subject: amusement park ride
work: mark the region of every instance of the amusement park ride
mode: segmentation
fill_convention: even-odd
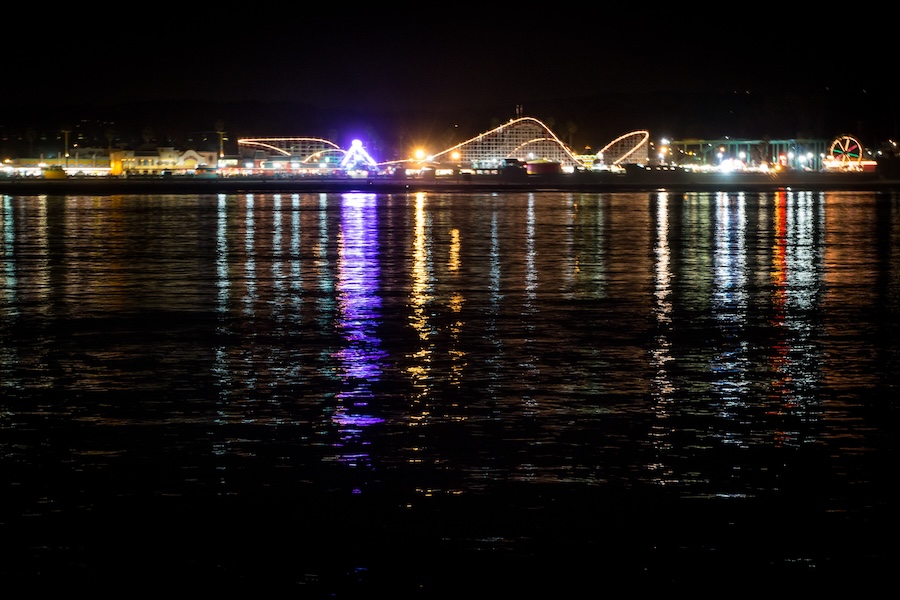
[[[596,168],[615,168],[627,163],[642,163],[648,160],[649,131],[635,131],[618,137],[595,154],[577,154],[543,123],[533,117],[519,117],[438,153],[379,163],[367,154],[359,140],[354,140],[349,150],[343,150],[335,143],[319,138],[247,138],[238,140],[238,144],[247,160],[239,168],[244,171],[263,172],[269,170],[307,174],[333,172],[339,170],[355,173],[362,171],[377,172],[403,170],[408,171],[442,169],[476,173],[500,169],[514,161],[524,165],[546,170],[548,165],[553,165],[563,172]]]
[[[277,138],[245,138],[237,141],[247,159],[238,170],[264,173],[268,171],[295,172],[307,174],[340,171],[347,173],[365,172],[378,168],[376,161],[368,154],[360,140],[354,138],[349,149],[345,150],[335,143],[321,138],[305,137],[281,137]]]
[[[876,162],[872,160],[866,160],[863,146],[857,139],[850,135],[841,135],[834,139],[830,146],[828,154],[823,161],[823,169],[827,171],[852,172],[874,170],[876,166]]]
[[[578,171],[604,171],[623,172],[627,167],[644,166],[658,162],[650,156],[650,136],[647,130],[630,131],[612,140],[596,153],[577,153],[560,139],[546,124],[533,117],[519,117],[439,152],[379,163],[368,154],[359,140],[354,140],[346,151],[330,140],[309,137],[249,138],[237,140],[245,161],[234,169],[243,174],[263,174],[275,172],[290,175],[323,175],[339,173],[360,177],[401,171],[408,175],[427,173],[448,174],[491,174],[510,166],[522,167],[530,174],[567,173]],[[875,162],[867,159],[862,144],[852,135],[840,135],[832,141],[826,153],[816,152],[817,163],[827,172],[857,172],[874,170]],[[761,170],[784,167],[775,156],[767,159],[763,156],[760,164],[750,165],[735,159],[727,161],[729,170]],[[721,164],[695,165],[691,168],[717,169]],[[672,160],[671,165],[688,167]],[[807,162],[804,170],[816,170],[808,168],[812,162]]]

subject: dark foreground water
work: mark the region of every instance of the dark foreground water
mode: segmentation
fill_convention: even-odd
[[[371,195],[340,194],[78,197],[1,197],[0,236],[0,587],[109,595],[233,594],[248,597],[612,597],[649,590],[735,596],[757,586],[769,594],[847,587],[865,598],[891,580],[897,563],[898,384],[900,373],[900,199],[893,194],[784,192],[773,194],[560,193]]]

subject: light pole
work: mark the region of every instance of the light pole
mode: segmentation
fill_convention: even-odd
[[[64,148],[65,164],[65,168],[68,168],[69,149],[68,142],[68,137],[71,130],[63,130],[64,136],[64,142],[65,146]]]
[[[223,143],[225,132],[220,130],[221,131],[217,131],[219,138],[219,157],[220,159],[224,158],[224,150]]]

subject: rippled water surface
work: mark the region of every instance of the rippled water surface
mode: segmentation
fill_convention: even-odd
[[[651,589],[738,592],[749,586],[851,586],[862,593],[895,567],[900,289],[900,201],[894,194],[785,191],[773,194],[560,193],[446,194],[246,194],[217,196],[1,197],[0,229],[0,433],[2,577],[40,589],[235,592],[313,597],[502,596],[573,597],[577,590]]]

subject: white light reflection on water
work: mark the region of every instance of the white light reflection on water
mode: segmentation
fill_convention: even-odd
[[[257,287],[256,272],[255,230],[256,218],[254,194],[247,194],[245,200],[244,240],[246,260],[244,266],[245,275],[244,286],[244,314],[252,317],[257,298],[256,287]]]
[[[318,199],[318,232],[314,249],[314,268],[317,275],[316,305],[317,323],[319,331],[329,331],[331,324],[332,316],[335,310],[335,300],[334,296],[335,278],[329,253],[330,236],[328,214],[328,194],[319,194]]]
[[[500,374],[502,370],[502,363],[499,359],[503,353],[503,342],[499,334],[499,315],[503,297],[501,289],[501,263],[499,221],[499,211],[493,204],[490,214],[490,246],[488,258],[488,288],[489,298],[485,329],[485,337],[489,344],[490,350],[487,354],[487,360],[490,368],[486,384],[491,400],[495,399],[499,390]]]
[[[672,289],[671,252],[669,244],[669,195],[663,191],[656,195],[656,245],[654,249],[655,263],[655,289],[654,293],[656,300],[655,315],[658,332],[650,351],[651,365],[655,371],[653,382],[653,403],[652,412],[655,419],[649,431],[650,441],[655,450],[655,457],[661,459],[647,466],[651,472],[650,478],[662,485],[674,481],[672,467],[666,463],[664,455],[672,449],[671,433],[673,427],[670,421],[676,388],[666,367],[674,360],[671,354]]]
[[[224,314],[228,309],[231,282],[229,277],[228,246],[228,197],[223,194],[218,195],[217,212],[216,245],[216,285],[218,290],[217,299],[217,311]]]
[[[721,334],[718,351],[709,367],[714,376],[711,391],[714,395],[712,401],[718,416],[729,421],[735,419],[742,407],[746,406],[749,381],[747,377],[748,363],[746,338],[744,334],[747,327],[747,270],[745,197],[743,193],[734,196],[719,192],[716,197],[716,227],[715,234],[713,312],[714,318],[718,321]],[[723,440],[727,443],[742,444],[740,430],[722,431]]]
[[[216,329],[217,333],[224,338],[229,333],[222,320],[229,310],[231,282],[229,275],[228,218],[228,195],[220,194],[217,199],[216,216],[216,242],[215,261],[216,283],[216,311],[220,317]],[[217,393],[217,400],[213,421],[218,427],[228,422],[229,414],[227,405],[232,383],[230,369],[228,363],[229,349],[224,343],[217,343],[214,348],[214,362],[211,370],[214,376]],[[210,452],[217,457],[223,457],[227,452],[227,445],[222,441],[214,441]],[[221,485],[226,482],[220,473],[217,483]]]
[[[291,296],[291,304],[294,310],[298,313],[301,311],[303,298],[303,284],[301,264],[301,226],[300,211],[301,203],[299,194],[293,194],[291,200],[291,223],[290,246],[290,276],[289,276]]]
[[[15,232],[15,216],[10,196],[3,195],[2,212],[0,212],[0,231],[2,231],[3,251],[3,270],[4,280],[0,290],[3,294],[0,298],[3,302],[3,317],[14,317],[18,311],[16,300],[16,292],[17,286],[14,255],[14,248],[16,243]]]
[[[540,375],[540,358],[535,351],[535,324],[539,310],[536,305],[538,282],[538,273],[536,265],[536,240],[534,194],[528,194],[525,222],[525,234],[523,292],[523,304],[521,313],[522,329],[523,361],[520,366],[523,370],[523,376],[526,384],[523,388],[521,400],[527,416],[535,416],[538,403],[534,395],[534,390],[538,388],[534,383]]]
[[[272,259],[271,270],[274,301],[273,303],[275,310],[289,310],[290,306],[285,297],[285,275],[283,271],[283,261],[284,253],[282,245],[283,239],[283,227],[282,194],[273,194],[272,201],[272,231],[271,254]],[[282,321],[285,316],[280,315]]]
[[[2,199],[2,210],[0,210],[0,233],[2,233],[2,271],[3,277],[0,281],[0,332],[16,323],[20,311],[17,291],[18,285],[15,260],[16,230],[16,220],[11,197],[4,195]],[[20,378],[14,375],[11,367],[19,363],[17,352],[14,346],[3,343],[0,348],[0,387],[12,390],[21,388],[22,383]]]

